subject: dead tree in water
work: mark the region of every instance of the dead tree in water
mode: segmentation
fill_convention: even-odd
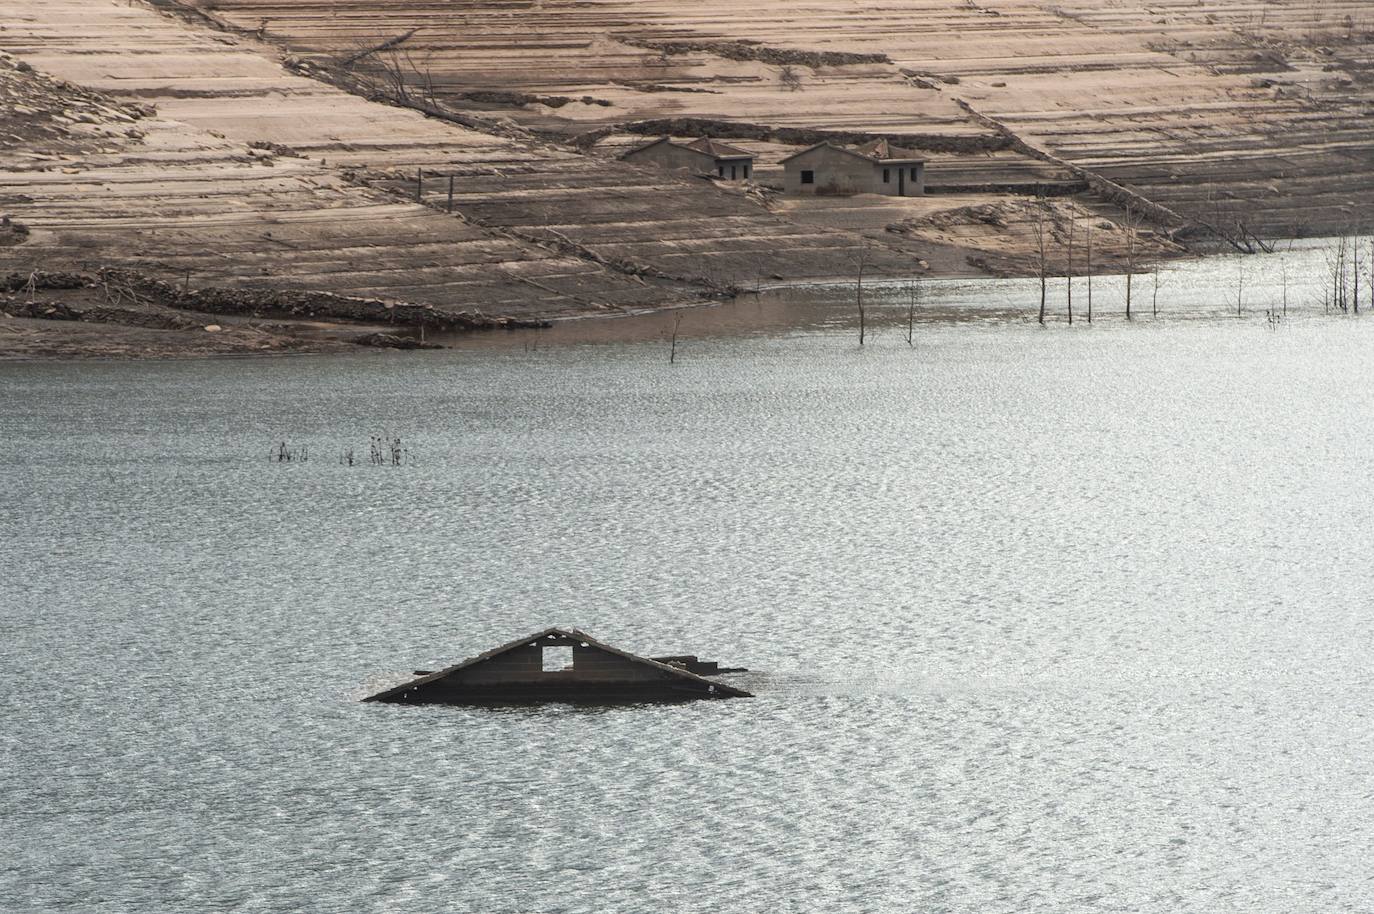
[[[1073,275],[1073,250],[1076,225],[1076,213],[1073,203],[1070,201],[1069,210],[1068,237],[1067,242],[1067,260],[1065,273],[1066,281],[1067,311],[1068,325],[1073,325],[1072,283]]]
[[[1040,292],[1038,316],[1038,322],[1042,327],[1045,323],[1045,318],[1047,287],[1047,273],[1048,269],[1046,239],[1046,204],[1042,197],[1034,205],[1032,224],[1033,237],[1035,241]]]
[[[863,346],[865,341],[866,325],[866,317],[863,293],[863,277],[871,256],[871,245],[865,240],[855,251],[854,260],[856,271],[856,299],[859,321],[859,346]]]
[[[914,346],[914,316],[917,303],[919,299],[920,289],[918,281],[914,279],[908,283],[906,289],[908,297],[908,323],[906,339],[910,348]]]
[[[675,363],[675,357],[677,345],[679,327],[682,320],[682,314],[680,311],[675,314],[671,336],[670,359],[670,364]]]
[[[1329,287],[1327,293],[1327,297],[1331,305],[1345,313],[1349,312],[1348,287],[1345,274],[1348,251],[1348,237],[1342,234],[1337,240],[1337,245],[1334,251],[1328,253],[1327,257],[1329,269]]]
[[[1126,209],[1127,255],[1126,288],[1125,309],[1127,320],[1132,320],[1132,282],[1134,266],[1136,234],[1132,219],[1132,210],[1129,205]]]
[[[1244,264],[1243,258],[1237,258],[1237,316],[1242,318],[1243,314]]]
[[[1359,256],[1361,240],[1357,229],[1352,245],[1352,268],[1353,286],[1352,297],[1353,311],[1357,316],[1360,312],[1360,260]]]
[[[1087,320],[1090,325],[1093,320],[1092,280],[1093,276],[1092,251],[1092,224],[1090,220],[1086,227],[1086,236],[1085,240],[1086,248],[1086,260],[1087,302]]]
[[[297,450],[290,447],[283,441],[269,451],[269,462],[308,462],[308,447],[303,445]]]

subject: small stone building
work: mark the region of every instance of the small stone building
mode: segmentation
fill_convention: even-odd
[[[782,160],[785,172],[784,185],[785,193],[802,195],[813,194],[842,195],[868,193],[898,196],[920,196],[924,194],[926,161],[911,150],[894,146],[886,140],[876,140],[856,147],[842,147],[826,141],[812,146]]]
[[[688,143],[679,143],[666,136],[654,141],[626,152],[620,158],[626,161],[652,164],[664,168],[695,174],[712,175],[728,181],[746,180],[752,178],[754,155],[705,136]]]

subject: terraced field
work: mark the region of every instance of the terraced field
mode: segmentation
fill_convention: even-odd
[[[1026,144],[1024,151],[1067,162],[1136,191],[1190,218],[1233,232],[1237,222],[1270,235],[1344,229],[1374,202],[1374,95],[1372,11],[1364,0],[1200,0],[1145,4],[1139,0],[1072,0],[1056,4],[1013,0],[896,0],[859,4],[768,2],[744,6],[712,0],[686,5],[666,0],[547,1],[525,6],[476,1],[382,3],[377,0],[187,0],[238,27],[253,29],[321,62],[339,62],[394,37],[410,36],[394,49],[357,60],[352,66],[409,81],[455,103],[498,111],[527,126],[572,133],[666,117],[699,118],[721,136],[732,136],[729,124],[905,135],[932,149],[976,148],[1004,129]]]
[[[0,142],[0,209],[30,228],[24,243],[0,245],[0,267],[59,269],[106,264],[131,266],[182,282],[316,289],[498,314],[547,316],[664,305],[697,298],[719,285],[758,275],[800,276],[844,273],[857,237],[787,222],[739,192],[580,154],[513,129],[477,130],[373,101],[287,70],[270,46],[167,15],[145,4],[48,0],[18,4],[0,32],[0,51],[8,56],[0,82],[29,120],[6,119],[8,141]],[[913,257],[896,244],[879,252],[890,270],[912,269]],[[63,93],[86,93],[98,110],[88,115],[74,109]],[[422,201],[412,199],[417,168],[429,173]],[[448,214],[447,176],[455,177],[455,213]],[[135,120],[121,109],[127,105],[151,106]]]

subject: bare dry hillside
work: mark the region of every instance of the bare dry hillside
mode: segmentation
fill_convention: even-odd
[[[328,65],[346,61],[383,79],[405,77],[458,104],[499,112],[529,127],[569,133],[675,118],[696,119],[722,136],[757,136],[756,127],[899,135],[932,151],[989,150],[1011,140],[1017,150],[1070,164],[1136,191],[1192,220],[1234,233],[1239,221],[1251,230],[1279,234],[1343,229],[1374,201],[1374,72],[1374,12],[1364,0],[1173,0],[1147,4],[1137,0],[892,0],[882,3],[680,3],[670,0],[543,1],[531,4],[350,0],[187,0],[238,28],[254,29]],[[360,51],[405,35],[405,40],[383,52],[358,58]]]
[[[541,317],[673,304],[758,276],[836,275],[847,271],[856,236],[786,221],[742,192],[579,153],[516,128],[483,122],[474,127],[374,101],[286,68],[274,48],[138,2],[46,0],[21,4],[0,33],[0,84],[15,107],[0,141],[0,208],[30,228],[22,244],[0,245],[0,265],[15,269],[71,269],[120,264],[186,282],[310,289],[428,303],[441,308]],[[875,255],[889,271],[911,270],[916,256],[895,240]],[[427,173],[421,201],[415,199],[416,170]],[[454,213],[448,213],[448,176],[454,177]]]

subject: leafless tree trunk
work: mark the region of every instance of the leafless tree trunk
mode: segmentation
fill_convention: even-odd
[[[1135,231],[1132,220],[1132,209],[1128,206],[1126,210],[1127,254],[1126,289],[1126,316],[1128,320],[1132,320],[1132,285],[1135,251]]]
[[[419,31],[418,27],[375,45],[361,49],[356,53],[340,62],[339,67],[346,69],[365,57],[394,49],[407,40]]]
[[[1070,200],[1067,247],[1067,260],[1065,273],[1066,278],[1067,314],[1068,323],[1071,327],[1073,321],[1072,283],[1073,275],[1073,258],[1074,238],[1076,226],[1076,212],[1072,202]]]
[[[871,256],[871,247],[868,241],[864,241],[855,249],[854,260],[856,271],[856,299],[859,321],[859,346],[864,346],[866,331],[866,317],[863,293],[863,279],[865,270]]]
[[[1031,225],[1036,247],[1038,274],[1040,289],[1040,295],[1038,315],[1038,323],[1043,326],[1045,322],[1047,279],[1048,266],[1047,261],[1046,232],[1046,204],[1042,197],[1034,205]]]
[[[1243,258],[1238,258],[1237,263],[1237,317],[1243,316],[1244,262]]]
[[[1157,318],[1158,271],[1158,267],[1156,265],[1152,271],[1153,282],[1152,295],[1152,318]]]
[[[1354,314],[1359,315],[1360,285],[1360,261],[1359,257],[1360,243],[1359,231],[1357,229],[1352,246],[1352,264],[1353,286],[1352,299]]]
[[[680,311],[674,314],[674,320],[671,338],[670,359],[670,364],[675,363],[675,357],[677,345],[679,327],[682,320],[682,314]]]
[[[1330,271],[1330,298],[1334,306],[1344,313],[1348,312],[1347,287],[1345,275],[1345,264],[1347,256],[1348,238],[1344,235],[1340,235],[1335,252],[1329,255]]]
[[[1092,251],[1092,224],[1090,220],[1086,228],[1086,252],[1085,256],[1086,262],[1085,266],[1087,286],[1087,320],[1090,325],[1093,320],[1092,280],[1093,276]]]
[[[914,345],[914,316],[919,296],[920,288],[917,280],[913,280],[907,285],[908,301],[908,326],[906,339],[910,348]]]

